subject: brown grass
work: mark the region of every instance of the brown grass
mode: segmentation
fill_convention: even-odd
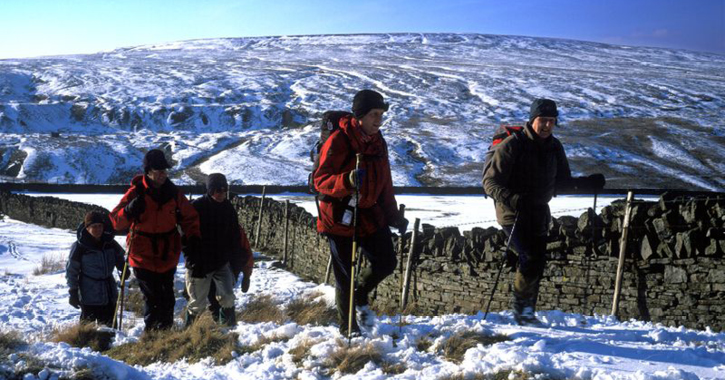
[[[203,313],[189,328],[179,331],[175,330],[157,331],[145,333],[138,342],[126,344],[112,348],[106,353],[109,357],[126,362],[131,365],[148,365],[157,361],[172,363],[185,358],[190,363],[194,363],[208,357],[212,357],[217,365],[224,365],[233,359],[233,353],[241,354],[249,351],[245,348],[237,345],[238,334],[234,333],[227,333],[225,329],[214,322],[208,313]]]
[[[416,343],[416,349],[421,352],[426,352],[431,347],[433,343],[428,336],[424,336],[424,337],[419,338]]]
[[[126,287],[124,297],[124,310],[130,311],[134,313],[139,316],[143,315],[144,307],[145,304],[143,296],[139,287],[135,282],[131,282],[128,284],[134,284]]]
[[[6,356],[14,352],[19,347],[27,343],[21,339],[21,334],[16,331],[0,331],[0,360],[5,359]]]
[[[74,347],[82,348],[88,347],[97,352],[103,352],[109,349],[115,335],[114,331],[107,329],[99,329],[98,324],[90,323],[80,322],[52,332],[50,340],[53,342],[64,342]]]
[[[461,362],[467,350],[481,344],[485,346],[510,340],[507,336],[499,334],[495,335],[490,335],[472,331],[466,331],[455,334],[447,340],[446,340],[442,347],[443,355],[449,360],[457,363]]]
[[[286,319],[286,315],[285,313],[278,303],[276,303],[270,295],[261,295],[251,300],[241,311],[237,312],[237,320],[247,323],[255,323],[268,322],[283,323]]]
[[[65,269],[65,257],[61,254],[45,254],[41,260],[40,265],[34,269],[33,274],[37,276],[46,274],[51,273],[58,272]]]
[[[309,325],[307,324],[326,326],[336,323],[337,319],[337,313],[335,309],[331,307],[323,300],[319,299],[321,294],[315,293],[296,299],[289,303],[286,308],[286,314],[290,319],[300,325]]]
[[[372,343],[360,344],[349,347],[345,341],[338,340],[338,349],[326,359],[324,366],[330,370],[330,375],[335,372],[339,372],[345,374],[352,374],[356,373],[371,361],[380,366],[384,365],[383,356],[379,349],[375,347]]]
[[[289,350],[289,353],[292,357],[292,361],[299,367],[303,361],[305,357],[309,356],[309,351],[317,342],[310,339],[304,339],[296,346]]]

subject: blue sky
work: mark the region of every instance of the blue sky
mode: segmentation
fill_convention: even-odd
[[[399,0],[375,1],[355,0],[130,0],[0,0],[0,59],[59,54],[90,53],[122,47],[200,38],[312,34],[372,33],[399,32],[459,32],[564,38],[617,44],[676,48],[725,54],[725,0],[523,0]]]

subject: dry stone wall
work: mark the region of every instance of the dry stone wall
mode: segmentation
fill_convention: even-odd
[[[725,326],[725,194],[694,197],[664,194],[658,202],[634,201],[633,206],[618,315],[623,320],[632,318],[672,325],[703,329],[708,326],[720,332]],[[612,306],[620,242],[626,203],[622,200],[605,207],[598,216],[586,211],[579,218],[568,216],[555,218],[551,225],[548,259],[537,307],[541,310],[555,309],[566,312],[610,314]],[[408,311],[420,314],[475,313],[484,309],[495,280],[505,242],[505,236],[501,230],[476,228],[461,234],[457,228],[437,228],[423,224],[414,255],[418,257],[412,272]],[[314,217],[299,207],[290,204],[288,239],[287,268],[301,277],[320,283],[324,281],[329,254],[326,238],[317,235]],[[285,204],[266,198],[257,249],[283,259]],[[405,252],[399,256],[398,270],[379,285],[373,298],[376,309],[393,312],[399,307],[404,264],[407,260],[411,233],[407,232]],[[248,196],[234,199],[241,221],[253,242],[261,198]],[[505,268],[491,306],[492,311],[509,309],[513,269]]]
[[[0,191],[0,213],[7,215],[12,218],[23,222],[35,224],[47,227],[76,230],[78,226],[84,219],[85,214],[89,211],[96,210],[106,213],[110,212],[98,206],[51,197],[33,197],[20,194],[15,194],[4,191]]]

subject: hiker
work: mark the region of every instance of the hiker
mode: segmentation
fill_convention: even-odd
[[[485,192],[493,198],[498,222],[509,237],[514,230],[510,245],[519,258],[514,281],[513,310],[515,321],[519,324],[538,324],[535,314],[540,282],[545,268],[546,240],[551,219],[548,203],[558,190],[573,188],[599,190],[606,184],[603,174],[594,174],[588,177],[572,178],[567,158],[561,143],[553,134],[559,115],[555,101],[547,99],[535,99],[531,105],[529,120],[521,131],[512,134],[495,147],[490,166],[484,173],[482,182]]]
[[[227,198],[228,184],[224,174],[214,173],[207,177],[207,193],[202,197],[194,200],[192,204],[198,213],[201,227],[201,247],[198,251],[184,252],[186,261],[186,289],[189,296],[186,318],[187,328],[207,308],[207,299],[212,293],[210,287],[214,286],[213,297],[221,309],[211,308],[216,321],[229,326],[236,326],[234,286],[240,272],[244,272],[241,289],[246,292],[249,287],[251,276],[252,255],[248,243],[244,244],[246,236],[239,224],[236,210]]]
[[[319,166],[313,174],[315,188],[320,194],[319,214],[317,230],[328,238],[336,282],[336,302],[340,324],[340,332],[346,336],[348,332],[348,321],[353,228],[353,219],[345,215],[358,186],[359,190],[357,229],[358,247],[371,264],[360,273],[361,279],[355,290],[355,306],[368,306],[368,293],[394,271],[397,263],[389,227],[405,228],[408,222],[400,215],[394,194],[386,142],[379,130],[384,114],[389,107],[380,93],[370,90],[361,90],[354,96],[351,114],[339,119],[339,129],[333,131],[321,148]],[[359,334],[360,329],[354,317],[351,334]],[[363,154],[359,170],[355,170],[357,153]]]
[[[198,250],[200,246],[199,218],[197,212],[184,195],[167,177],[167,169],[171,168],[162,151],[158,149],[152,149],[146,153],[143,161],[144,173],[133,178],[130,188],[110,214],[115,230],[128,230],[127,241],[129,263],[137,280],[145,301],[144,314],[145,330],[170,329],[173,325],[173,313],[175,304],[174,283],[174,276],[181,252],[181,237],[177,225],[181,229],[188,244],[187,250]]]
[[[118,295],[117,284],[113,276],[114,267],[122,273],[124,269],[124,250],[114,239],[113,231],[107,216],[97,211],[92,211],[87,213],[77,229],[77,241],[72,245],[66,266],[66,280],[69,287],[69,304],[76,309],[80,307],[81,311],[80,320],[84,322],[97,322],[112,327],[114,314]]]

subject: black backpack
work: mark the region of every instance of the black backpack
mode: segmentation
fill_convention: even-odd
[[[490,168],[493,155],[496,148],[500,143],[508,137],[512,135],[519,137],[523,132],[524,126],[501,125],[496,131],[493,136],[491,144],[488,149],[485,155],[484,166],[482,174],[482,181],[486,174],[486,173]]]
[[[320,131],[320,137],[310,151],[310,158],[313,163],[313,167],[308,177],[308,191],[312,194],[318,194],[318,192],[315,188],[314,183],[314,176],[315,172],[319,166],[321,148],[332,133],[340,129],[339,124],[340,119],[348,116],[352,116],[352,113],[345,111],[337,111],[333,110],[324,112],[321,119],[318,124]]]

